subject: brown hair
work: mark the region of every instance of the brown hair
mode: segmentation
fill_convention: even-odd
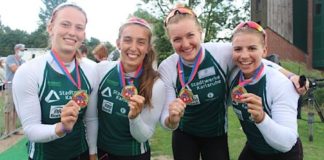
[[[102,43],[99,44],[93,49],[92,54],[94,55],[98,55],[98,57],[100,60],[104,60],[107,59],[108,55],[108,48]]]
[[[139,23],[128,23],[130,22],[123,24],[119,29],[119,34],[118,39],[120,39],[123,31],[127,26],[132,25],[137,25],[141,26],[145,28],[149,31],[149,42],[150,48],[143,61],[143,70],[142,74],[139,79],[139,94],[143,96],[145,99],[145,104],[147,104],[150,106],[148,107],[153,107],[151,102],[152,96],[152,90],[154,82],[156,81],[159,76],[158,72],[153,69],[153,63],[156,59],[156,53],[153,47],[152,39],[152,31],[148,27],[143,25]]]

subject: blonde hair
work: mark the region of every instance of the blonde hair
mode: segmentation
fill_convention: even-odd
[[[171,10],[167,16],[166,15],[165,23],[164,27],[166,32],[169,34],[168,29],[168,25],[170,24],[174,24],[179,22],[185,19],[190,19],[194,21],[199,30],[199,31],[203,31],[202,27],[196,15],[192,9],[186,7],[182,4],[178,3],[175,7],[175,8]],[[186,13],[174,12],[178,9],[181,9],[179,8],[184,8],[191,12],[193,14]],[[175,14],[170,17],[169,18],[170,14]]]

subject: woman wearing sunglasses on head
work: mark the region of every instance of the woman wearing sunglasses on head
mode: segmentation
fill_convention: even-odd
[[[99,122],[98,141],[98,158],[101,160],[149,160],[151,154],[148,140],[154,133],[156,124],[159,120],[165,100],[165,87],[163,82],[159,79],[158,72],[153,69],[153,65],[156,55],[152,45],[152,31],[150,26],[144,19],[133,17],[119,28],[119,35],[116,42],[121,54],[120,61],[101,62],[97,68],[99,75],[98,106],[98,118]]]
[[[28,149],[29,159],[36,160],[88,160],[91,153],[91,158],[95,158],[96,149],[96,124],[94,120],[96,117],[95,99],[97,94],[93,91],[95,87],[95,81],[94,66],[78,57],[77,50],[85,39],[85,30],[87,22],[86,14],[83,9],[73,3],[62,3],[54,9],[47,26],[47,30],[50,40],[50,49],[47,53],[28,62],[21,66],[17,71],[14,77],[13,84],[13,95],[16,109],[22,124],[24,132],[28,139]]]
[[[165,29],[176,54],[172,55],[162,62],[159,68],[159,72],[167,88],[167,100],[160,120],[164,127],[174,130],[172,140],[173,154],[175,160],[198,160],[200,156],[204,160],[211,160],[220,159],[224,160],[229,159],[227,136],[227,98],[228,90],[227,82],[230,72],[235,67],[231,57],[232,53],[232,47],[230,43],[202,43],[202,28],[195,14],[191,9],[180,6],[178,6],[169,13],[165,20]],[[281,67],[268,61],[263,60],[266,64],[270,64],[278,69],[282,69]]]
[[[232,58],[239,69],[234,71],[231,78],[230,91],[232,100],[232,104],[234,111],[239,119],[244,132],[247,138],[247,141],[243,150],[240,155],[239,160],[299,160],[303,159],[303,155],[301,142],[298,137],[297,126],[297,103],[299,96],[295,91],[293,84],[282,74],[278,71],[264,64],[261,60],[267,53],[267,48],[265,40],[266,34],[262,27],[254,22],[250,21],[239,24],[234,31],[232,39],[233,51]]]

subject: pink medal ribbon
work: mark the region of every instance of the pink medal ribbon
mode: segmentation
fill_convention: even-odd
[[[81,83],[79,67],[77,63],[77,61],[75,58],[75,62],[76,72],[77,82],[74,80],[71,74],[68,70],[63,63],[64,62],[60,59],[55,50],[51,50],[51,54],[54,60],[57,64],[66,77],[67,77],[72,84],[77,87],[78,91],[74,92],[73,97],[72,95],[72,100],[73,100],[82,108],[86,107],[88,103],[88,99],[89,99],[87,92],[85,90],[81,90]]]
[[[123,97],[125,100],[129,100],[133,95],[137,95],[138,93],[137,89],[134,85],[133,83],[134,79],[137,79],[142,73],[143,69],[142,65],[144,64],[142,63],[140,64],[137,69],[135,73],[134,78],[127,78],[127,80],[128,84],[126,86],[126,79],[124,73],[124,68],[121,62],[120,61],[118,70],[120,83],[122,87],[122,91],[121,93]]]
[[[261,64],[256,70],[251,78],[244,80],[244,77],[242,71],[240,71],[239,84],[235,87],[233,88],[231,96],[233,101],[240,102],[241,96],[242,94],[247,93],[248,93],[244,86],[250,83],[257,81],[261,76],[264,69],[264,66],[262,62]]]
[[[183,63],[180,57],[177,64],[177,66],[179,78],[180,83],[182,88],[181,89],[178,95],[178,96],[181,100],[187,104],[191,103],[193,100],[193,94],[189,87],[187,89],[189,83],[193,80],[197,72],[200,65],[200,64],[202,57],[203,53],[202,55],[203,50],[202,47],[201,47],[196,57],[190,74],[189,78],[187,82],[185,82],[185,78],[183,66]]]

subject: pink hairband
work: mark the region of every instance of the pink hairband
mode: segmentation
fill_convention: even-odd
[[[126,24],[138,24],[142,25],[146,27],[150,30],[152,30],[148,22],[145,20],[141,18],[135,17],[131,17],[131,18],[127,20]]]

